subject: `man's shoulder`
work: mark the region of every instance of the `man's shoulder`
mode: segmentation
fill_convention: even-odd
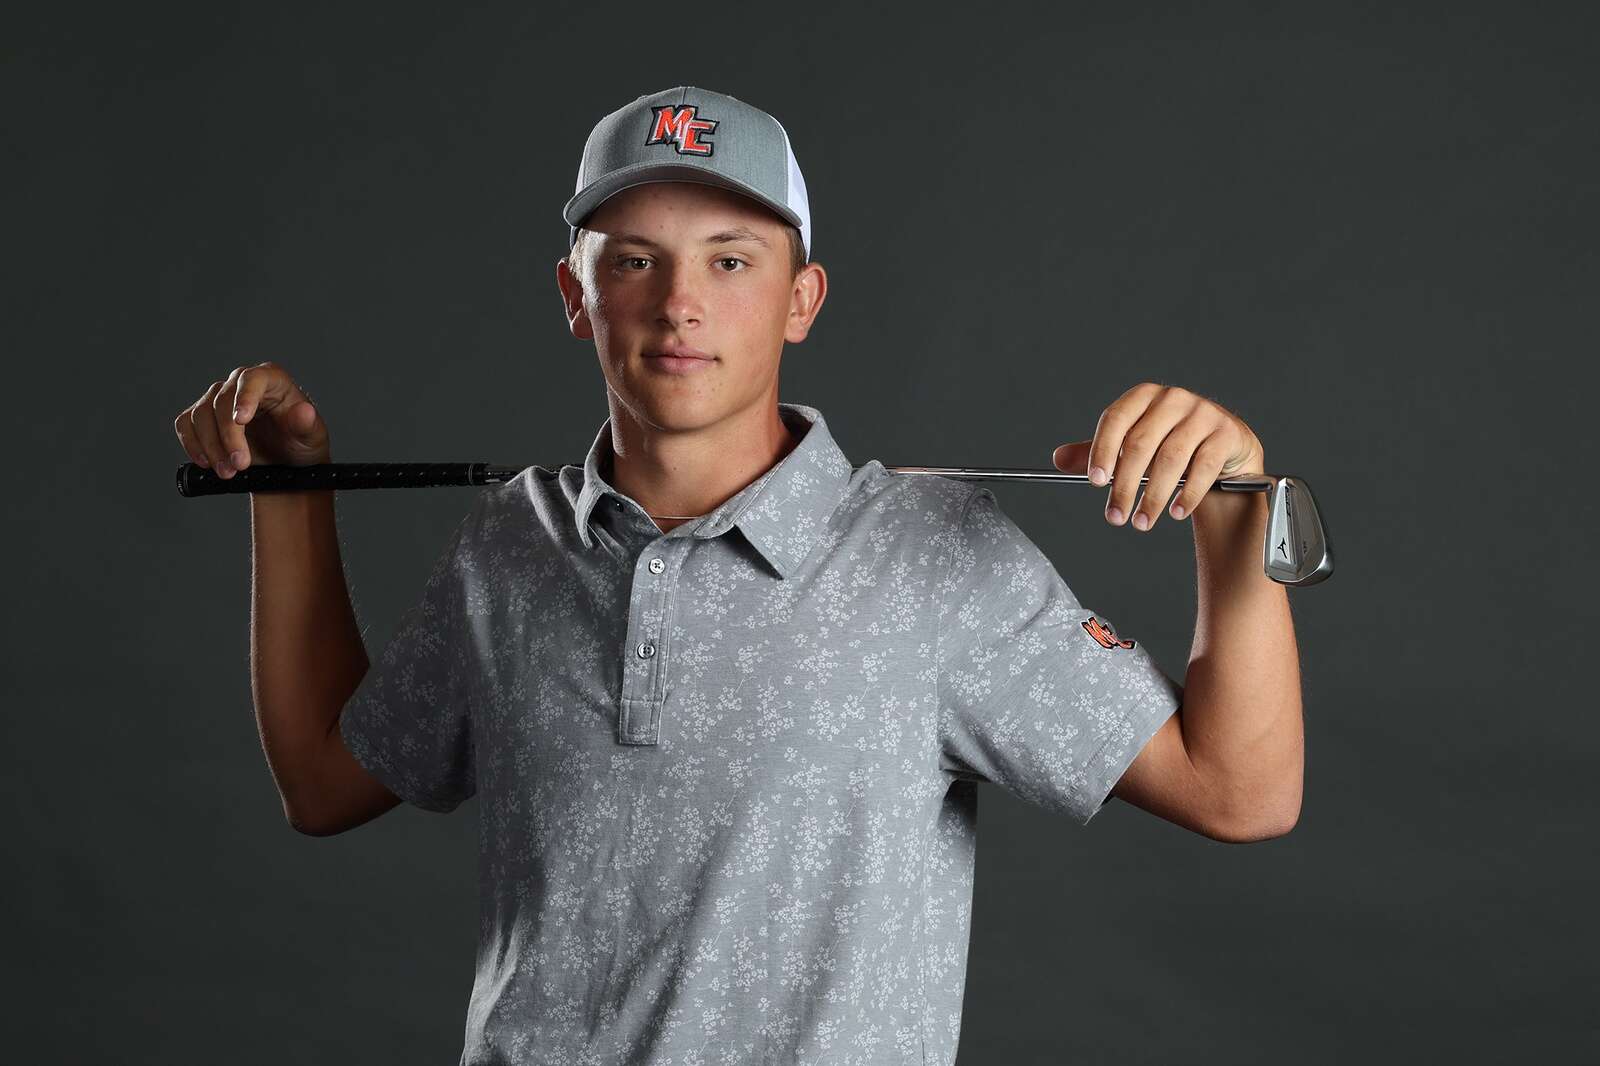
[[[463,549],[479,554],[512,543],[524,549],[540,542],[539,532],[554,534],[564,521],[571,527],[576,495],[568,496],[562,470],[533,465],[526,467],[504,482],[488,485],[479,489],[464,520]]]
[[[896,472],[874,459],[854,468],[846,499],[855,502],[855,520],[871,522],[896,521],[929,533],[945,531],[957,524],[968,500],[974,494],[974,486],[958,479],[936,474]]]

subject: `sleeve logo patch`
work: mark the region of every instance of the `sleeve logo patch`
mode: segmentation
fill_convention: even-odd
[[[1116,637],[1113,628],[1109,622],[1103,622],[1092,615],[1091,618],[1081,623],[1088,635],[1104,648],[1109,649],[1119,647],[1125,649],[1133,649],[1136,642],[1132,639],[1121,640]]]

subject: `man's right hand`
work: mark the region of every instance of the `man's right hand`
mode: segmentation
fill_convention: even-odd
[[[212,383],[195,403],[178,414],[173,425],[182,446],[197,465],[212,469],[224,480],[255,462],[300,466],[331,462],[328,428],[317,410],[284,369],[267,360],[254,366],[235,368],[226,378]]]

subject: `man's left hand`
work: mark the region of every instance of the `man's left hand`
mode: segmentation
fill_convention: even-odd
[[[1242,420],[1216,402],[1179,387],[1146,382],[1129,389],[1101,414],[1094,439],[1060,445],[1053,454],[1054,466],[1067,473],[1088,473],[1093,484],[1104,485],[1113,478],[1105,517],[1114,525],[1121,525],[1133,509],[1142,477],[1150,477],[1132,525],[1144,531],[1153,527],[1163,505],[1183,478],[1185,483],[1170,511],[1175,520],[1193,513],[1216,479],[1250,473],[1264,473],[1264,450],[1258,438]]]

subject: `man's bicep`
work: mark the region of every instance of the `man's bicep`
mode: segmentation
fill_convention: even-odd
[[[1213,836],[1211,817],[1211,795],[1188,754],[1184,740],[1180,707],[1157,730],[1126,769],[1111,790],[1110,795],[1182,827],[1207,836]]]
[[[1084,606],[1036,544],[1001,510],[990,491],[980,488],[969,498],[949,547],[953,564],[941,590],[943,611],[937,649],[941,766],[949,774],[973,773],[1036,805],[1066,813],[1081,825],[1092,819],[1132,760],[1181,704],[1182,688],[1163,672],[1144,645],[1117,633],[1111,621]]]
[[[333,730],[338,742],[328,746],[324,769],[327,806],[313,804],[319,814],[332,808],[331,816],[318,822],[372,818],[388,809],[387,799],[375,787],[427,811],[449,812],[476,792],[473,698],[474,676],[481,666],[467,645],[475,633],[475,619],[467,613],[468,583],[478,580],[469,545],[475,511],[460,523],[430,572],[419,600],[402,615],[394,632],[343,707]]]

